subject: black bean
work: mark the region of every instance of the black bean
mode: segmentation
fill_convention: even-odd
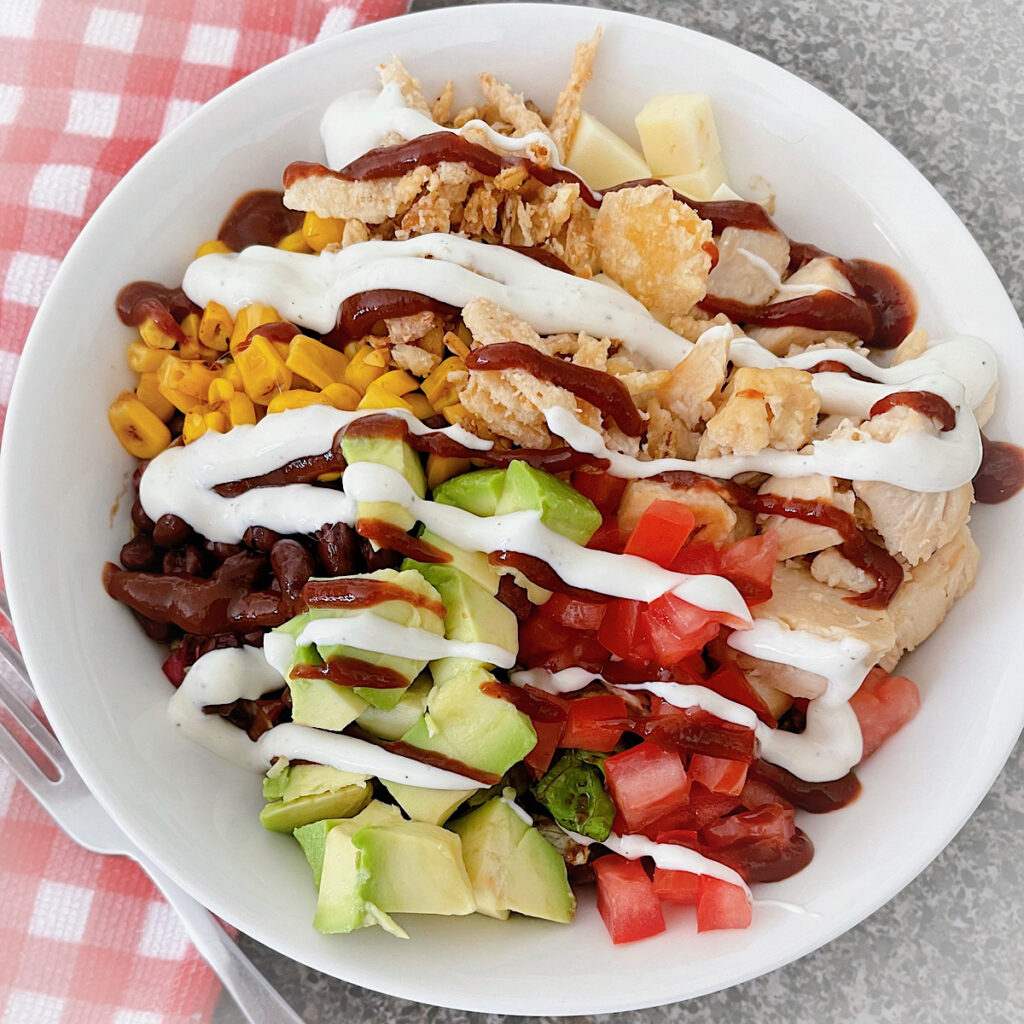
[[[260,526],[248,527],[243,536],[243,544],[255,550],[265,553],[269,553],[277,542],[281,539],[281,535],[265,527]]]
[[[153,540],[156,545],[165,548],[171,548],[183,544],[191,534],[191,528],[185,520],[172,514],[164,514],[157,521],[153,528]]]
[[[360,547],[367,571],[371,572],[386,568],[394,568],[399,565],[403,557],[400,553],[389,549],[382,549],[374,551],[372,544],[367,538],[359,537]]]
[[[155,524],[153,520],[148,516],[143,507],[140,500],[137,497],[132,506],[131,513],[131,519],[138,531],[148,533],[153,531]]]
[[[342,522],[324,526],[316,533],[317,554],[322,574],[329,576],[349,575],[360,570],[362,560],[360,554],[359,537],[352,528]]]
[[[139,534],[121,547],[120,558],[121,564],[125,569],[133,571],[149,571],[157,568],[160,564],[160,555],[148,534]]]

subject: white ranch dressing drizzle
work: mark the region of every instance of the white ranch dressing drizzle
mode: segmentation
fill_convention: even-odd
[[[313,761],[345,771],[371,775],[388,781],[432,789],[449,790],[481,788],[479,783],[466,777],[398,755],[357,738],[290,723],[274,726],[253,743],[244,732],[217,716],[204,714],[202,709],[205,705],[228,703],[241,698],[254,700],[281,686],[282,678],[257,647],[212,650],[196,661],[168,703],[168,713],[172,723],[192,739],[221,757],[252,771],[265,772],[275,757]]]
[[[559,826],[574,842],[584,846],[591,846],[595,841],[630,861],[649,856],[657,866],[665,870],[676,870],[711,876],[738,886],[750,896],[750,888],[736,871],[689,848],[673,844],[658,843],[639,835],[622,835],[612,832],[606,839],[598,841]]]
[[[374,652],[400,655],[414,660],[431,661],[447,657],[466,658],[488,663],[506,669],[514,666],[517,653],[489,643],[455,641],[420,628],[403,626],[373,614],[361,614],[347,617],[325,617],[311,619],[295,640],[298,647],[310,644],[325,645],[347,645]]]
[[[515,686],[524,687],[528,685],[547,693],[558,694],[576,692],[583,689],[599,676],[588,670],[576,667],[570,667],[554,673],[542,668],[523,670],[510,673],[510,680]]]
[[[427,114],[407,106],[399,82],[390,82],[379,89],[356,90],[342,95],[332,102],[323,115],[320,128],[327,164],[331,169],[339,170],[365,154],[385,144],[390,135],[396,134],[406,141],[430,134],[445,132],[466,137],[485,137],[490,147],[497,151],[509,154],[524,154],[535,162],[564,169],[559,162],[559,152],[556,142],[547,134],[536,130],[515,138],[502,135],[481,119],[472,119],[457,129],[447,128],[437,123]]]
[[[612,596],[648,602],[669,591],[699,608],[724,612],[743,623],[751,622],[750,613],[735,587],[723,578],[711,575],[688,575],[670,571],[639,557],[585,548],[543,524],[538,510],[527,510],[488,517],[477,516],[465,510],[419,498],[402,475],[386,466],[362,461],[349,466],[342,477],[346,493],[359,502],[393,502],[401,505],[435,534],[470,551],[510,550],[544,560],[568,585]]]
[[[753,455],[727,455],[689,460],[670,458],[643,461],[608,448],[602,434],[584,424],[574,412],[557,406],[544,410],[548,428],[575,450],[609,460],[611,475],[631,479],[642,479],[673,471],[689,471],[720,479],[729,479],[743,472],[760,472],[787,478],[818,474],[857,481],[881,481],[919,492],[945,492],[972,480],[981,462],[981,438],[975,419],[970,415],[958,415],[955,429],[937,436],[929,431],[906,432],[885,443],[865,436],[860,439],[831,439],[815,442],[809,454],[765,448]]]
[[[193,261],[185,272],[182,286],[188,297],[201,306],[217,300],[235,316],[239,309],[255,301],[267,302],[288,320],[324,333],[335,328],[339,308],[346,298],[363,291],[382,288],[410,290],[461,308],[474,298],[484,297],[523,318],[541,334],[584,331],[596,337],[621,338],[632,351],[656,365],[671,367],[681,360],[693,346],[652,317],[645,307],[626,292],[554,270],[517,251],[451,234],[428,233],[403,241],[369,241],[317,255],[301,254],[264,246],[251,246],[237,254],[210,254]]]

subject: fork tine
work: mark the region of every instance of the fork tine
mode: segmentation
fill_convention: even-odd
[[[0,658],[7,662],[28,688],[32,689],[25,663],[21,653],[0,633]]]
[[[10,731],[4,722],[0,719],[0,757],[9,764],[14,773],[36,799],[46,808],[49,804],[48,798],[57,784],[47,776]]]
[[[0,647],[0,706],[9,712],[55,766],[60,771],[66,763],[66,755],[54,736],[26,703],[10,683],[8,672],[13,672],[16,676],[24,681],[24,677],[20,676],[16,666],[7,659],[5,651]]]

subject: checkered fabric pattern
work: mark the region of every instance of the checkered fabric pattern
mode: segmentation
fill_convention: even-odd
[[[404,0],[0,0],[0,437],[17,362],[33,318],[62,259],[90,214],[125,172],[158,140],[209,98],[249,72],[320,37],[405,11]],[[59,830],[0,762],[0,1024],[179,1024],[209,1021],[221,986],[189,944],[178,920],[142,872],[125,858],[100,858],[79,848]]]

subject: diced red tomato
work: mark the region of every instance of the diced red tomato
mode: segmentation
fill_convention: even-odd
[[[709,875],[701,875],[699,879],[697,910],[697,932],[719,929],[745,928],[750,925],[752,918],[751,902],[746,892],[738,886]]]
[[[542,614],[571,629],[596,631],[601,624],[608,602],[594,602],[581,600],[556,592],[540,608]]]
[[[598,638],[602,644],[611,654],[628,661],[647,661],[653,659],[653,650],[647,640],[645,631],[641,631],[641,613],[644,606],[642,602],[625,599],[617,599],[608,603],[598,634]]]
[[[699,782],[712,792],[739,796],[743,790],[747,774],[747,763],[740,761],[718,758],[703,754],[694,754],[690,761],[687,774],[692,782]]]
[[[536,778],[540,778],[547,770],[556,751],[560,745],[568,712],[568,702],[559,696],[547,693],[530,686],[520,688],[509,686],[503,688],[502,695],[508,699],[510,691],[519,689],[518,695],[512,695],[512,701],[516,707],[530,718],[537,737],[537,743],[523,761]]]
[[[676,870],[668,870],[656,866],[653,878],[653,890],[660,900],[681,905],[696,906],[698,902],[699,875],[691,872]]]
[[[764,533],[741,540],[724,548],[720,554],[720,573],[732,582],[748,604],[756,604],[768,600],[772,593],[771,587],[778,545],[778,535],[770,530]]]
[[[621,553],[625,542],[621,532],[617,516],[613,513],[607,513],[603,516],[602,523],[588,541],[586,547],[593,549]]]
[[[792,839],[795,831],[794,813],[791,808],[785,808],[778,804],[768,804],[757,809],[744,811],[722,818],[719,822],[700,831],[700,842],[711,849],[722,849],[767,839],[780,849]]]
[[[741,805],[748,809],[754,809],[768,803],[779,803],[785,806],[792,806],[773,786],[764,779],[753,777],[748,774],[743,789],[739,795]]]
[[[188,651],[185,644],[180,644],[175,650],[169,653],[162,666],[163,673],[175,687],[180,687],[185,677],[186,660]]]
[[[537,661],[532,665],[546,668],[553,673],[571,667],[580,667],[596,671],[602,668],[608,657],[608,653],[592,631],[572,631],[573,640],[561,649],[549,653]]]
[[[581,494],[588,498],[602,513],[612,511],[618,506],[628,481],[623,478],[613,476],[607,473],[597,473],[581,471],[575,471],[571,477],[571,485]]]
[[[630,833],[636,832],[688,801],[689,785],[680,755],[648,742],[644,742],[639,745],[607,759],[604,768],[610,794]]]
[[[649,937],[664,931],[666,927],[659,900],[641,862],[628,860],[616,854],[609,854],[594,861],[593,866],[597,884],[597,904],[599,912],[614,943],[619,944]]]
[[[650,838],[656,841],[674,841],[671,837],[679,834],[696,832],[712,825],[724,816],[735,810],[739,803],[736,797],[726,794],[717,794],[706,791],[702,786],[694,785],[691,789],[688,802],[678,807],[646,826],[641,831]]]
[[[718,757],[750,763],[754,757],[755,743],[754,730],[741,725],[724,721],[698,707],[682,709],[662,707],[657,713],[637,722],[635,730],[664,747],[686,754],[702,753]]]
[[[668,568],[695,527],[695,517],[688,507],[678,502],[667,500],[656,500],[647,507],[634,528],[624,549],[626,554],[638,556]]]
[[[702,650],[704,646],[719,634],[721,613],[698,608],[671,593],[665,593],[648,605],[644,613],[644,618],[656,660],[664,666],[669,666],[686,657]]]
[[[849,701],[856,715],[863,735],[863,760],[876,750],[890,737],[915,716],[920,706],[920,697],[917,687],[909,678],[890,676],[878,667],[871,670],[859,689]]]
[[[627,707],[622,697],[614,694],[603,694],[573,699],[566,702],[568,706],[564,732],[561,741],[563,747],[602,752],[611,752],[620,739],[627,724]]]
[[[760,720],[771,727],[775,727],[776,721],[770,710],[758,694],[750,685],[741,669],[733,661],[726,661],[708,679],[703,685],[725,697],[752,709]]]
[[[703,542],[685,545],[678,553],[671,564],[672,571],[693,575],[720,575],[719,550],[709,543]]]
[[[519,628],[519,649],[520,661],[529,666],[535,665],[539,659],[545,655],[565,647],[575,639],[573,630],[560,624],[549,617],[535,612]]]

